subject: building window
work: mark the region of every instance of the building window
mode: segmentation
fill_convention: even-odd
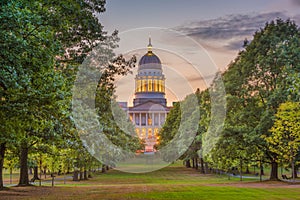
[[[148,80],[142,80],[142,92],[146,92],[147,90],[147,82],[146,81]]]
[[[146,125],[146,115],[147,114],[143,113],[141,115],[141,125],[144,126]]]
[[[160,114],[156,113],[154,115],[154,125],[157,125],[155,126],[159,125],[159,115]]]
[[[162,92],[162,80],[157,81],[159,82],[158,85],[158,91],[161,92]]]
[[[151,126],[152,124],[152,114],[150,113],[148,113],[148,125]]]
[[[137,80],[136,85],[136,90],[137,92],[141,92],[142,88],[142,81],[141,80]]]
[[[148,91],[152,91],[153,90],[152,85],[152,79],[149,79],[148,82]]]
[[[139,115],[135,114],[135,123],[136,125],[140,125],[140,120]]]
[[[156,78],[154,81],[154,92],[158,92],[158,80]]]

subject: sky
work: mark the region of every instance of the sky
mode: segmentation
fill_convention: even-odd
[[[100,21],[106,30],[110,33],[115,30],[119,31],[120,42],[115,54],[123,54],[129,57],[135,54],[138,59],[146,53],[146,47],[148,43],[148,37],[152,38],[153,51],[161,58],[166,79],[167,96],[170,105],[172,101],[182,100],[186,95],[192,93],[198,88],[203,89],[209,86],[215,73],[220,70],[225,70],[228,65],[237,55],[238,51],[242,49],[243,42],[246,37],[250,41],[254,33],[264,26],[266,22],[278,18],[295,20],[296,24],[300,24],[300,0],[252,0],[250,1],[242,0],[142,0],[107,0],[106,11],[99,16]],[[117,82],[117,95],[119,101],[127,101],[131,102],[134,95],[134,79],[136,72],[136,68],[132,74],[125,77],[120,77]]]

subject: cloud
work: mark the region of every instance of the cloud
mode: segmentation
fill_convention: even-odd
[[[300,0],[291,0],[291,3],[296,6],[300,6]]]
[[[214,19],[201,21],[197,22],[192,22],[186,26],[178,27],[177,30],[182,31],[186,33],[191,36],[198,36],[204,39],[210,38],[213,39],[229,39],[233,37],[240,36],[250,35],[252,34],[261,27],[268,21],[278,18],[287,18],[284,13],[278,12],[271,12],[273,13],[256,14],[258,15],[252,14],[238,14],[226,15],[226,16]]]
[[[205,42],[212,41],[221,44],[222,47],[228,50],[237,50],[242,48],[243,42],[245,38],[251,39],[254,33],[265,26],[266,22],[279,18],[285,19],[289,18],[285,13],[281,12],[272,12],[268,13],[262,13],[240,14],[236,14],[228,15],[219,18],[194,22],[189,23],[189,24],[177,27],[175,29],[188,35],[194,38],[201,40]]]

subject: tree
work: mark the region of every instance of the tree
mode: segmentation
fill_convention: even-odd
[[[198,143],[198,149],[197,153],[200,159],[200,165],[202,174],[203,173],[207,173],[208,171],[207,167],[208,167],[207,157],[203,151],[203,145],[205,141],[204,137],[208,130],[209,124],[210,124],[211,114],[211,101],[210,96],[209,89],[203,90],[205,91],[200,91],[198,88],[195,94],[196,94],[198,99],[200,112],[200,116],[199,125],[196,138]]]
[[[174,103],[173,107],[170,111],[163,126],[160,131],[160,135],[158,148],[162,147],[168,144],[168,143],[176,134],[180,124],[181,120],[181,114],[180,103],[178,102],[176,103]]]
[[[252,160],[257,161],[262,159],[256,156],[256,149],[251,147],[256,146],[251,137],[251,132],[257,125],[260,118],[261,109],[257,106],[259,102],[258,98],[248,95],[246,78],[247,74],[243,73],[243,70],[241,57],[242,51],[234,62],[230,63],[227,70],[222,75],[226,92],[226,99],[227,109],[225,123],[221,136],[216,146],[211,155],[216,166],[221,169],[230,172],[232,168],[240,167],[240,172],[242,172],[241,165],[246,162],[247,163]]]
[[[229,106],[228,114],[232,115],[232,119],[236,118],[236,122],[232,123],[232,127],[236,129],[242,128],[244,139],[241,140],[252,146],[256,147],[252,149],[258,149],[264,153],[264,160],[271,164],[272,168],[270,176],[270,179],[277,180],[278,178],[277,170],[278,166],[277,159],[278,155],[270,150],[261,135],[270,135],[269,129],[274,125],[273,117],[278,107],[281,103],[286,101],[289,97],[293,99],[297,98],[297,94],[289,92],[289,86],[288,82],[295,79],[288,79],[292,73],[298,74],[300,69],[299,64],[300,59],[299,54],[300,50],[299,45],[300,38],[299,34],[299,30],[295,23],[289,20],[285,21],[278,19],[278,20],[267,23],[265,27],[255,33],[253,39],[250,43],[246,42],[244,50],[240,52],[237,58],[233,64],[234,68],[229,68],[225,75],[225,84],[227,88],[236,85],[239,90],[229,90],[230,94],[230,99],[235,99],[236,102],[242,101],[231,108]],[[229,77],[233,75],[237,79],[235,80]],[[253,155],[262,155],[258,151]],[[230,78],[226,82],[226,77]]]
[[[299,29],[295,23],[289,20],[284,21],[278,18],[278,20],[267,23],[265,27],[256,32],[251,42],[244,41],[244,50],[240,51],[236,59],[230,64],[228,68],[222,75],[226,89],[227,109],[225,125],[221,135],[221,137],[211,155],[214,164],[220,168],[227,168],[238,164],[241,160],[248,163],[253,162],[259,163],[260,167],[265,162],[271,164],[271,168],[270,180],[278,180],[277,170],[278,166],[278,154],[270,149],[270,147],[263,138],[271,135],[270,129],[274,123],[274,115],[279,105],[287,100],[296,101],[299,99],[299,80],[300,68],[299,63],[300,59],[299,52],[300,36]]]
[[[164,124],[159,133],[160,137],[158,148],[160,153],[162,157],[165,162],[173,162],[174,160],[179,158],[185,161],[186,167],[190,167],[190,160],[193,159],[193,167],[197,168],[196,159],[198,158],[197,151],[199,149],[198,145],[201,139],[195,135],[197,135],[198,123],[200,115],[198,100],[197,96],[195,94],[191,94],[186,96],[184,100],[180,102],[175,103],[173,108],[170,111]]]
[[[9,138],[20,148],[20,156],[21,172],[19,185],[28,185],[27,165],[28,151],[37,143],[57,139],[57,135],[65,133],[56,128],[68,118],[71,104],[71,91],[77,67],[96,45],[101,45],[116,48],[115,42],[118,40],[116,32],[109,36],[104,31],[96,15],[104,10],[105,0],[75,1],[19,1],[6,0],[1,2],[1,14],[0,37],[1,41],[0,66],[1,117],[1,124],[5,124],[1,128],[1,149],[0,166],[2,172],[2,166],[6,144]],[[6,122],[11,120],[10,116],[15,116],[15,122],[9,127]]]
[[[270,150],[260,135],[270,135],[269,129],[273,126],[274,120],[274,115],[279,105],[287,100],[288,96],[288,85],[286,84],[287,74],[283,73],[285,67],[291,68],[296,73],[300,73],[300,68],[299,64],[300,58],[299,54],[300,50],[299,46],[300,40],[300,33],[296,24],[290,20],[284,21],[279,19],[266,24],[265,28],[260,31],[255,33],[254,38],[250,44],[246,47],[245,51],[241,56],[244,71],[247,75],[246,79],[247,83],[248,96],[254,96],[260,98],[260,106],[263,110],[259,122],[254,131],[257,136],[256,140],[261,149],[265,149],[265,153],[267,158],[271,164],[272,168],[271,172],[270,179],[274,180],[278,180],[278,171],[277,173],[278,164],[276,160],[278,155]]]
[[[276,118],[274,124],[270,130],[271,135],[265,138],[270,147],[271,151],[279,155],[279,159],[286,161],[290,163],[292,168],[292,173],[293,181],[295,178],[295,165],[296,157],[299,152],[300,148],[300,102],[285,102],[280,105],[276,114]]]
[[[37,14],[32,12],[25,4],[27,3],[11,1],[3,1],[1,8],[1,20],[0,37],[3,42],[1,45],[1,49],[3,49],[0,54],[1,59],[0,63],[1,67],[0,69],[1,79],[0,83],[1,101],[1,111],[3,117],[1,122],[5,121],[9,123],[10,120],[15,119],[14,123],[9,124],[5,123],[1,132],[3,138],[8,138],[0,141],[4,147],[7,142],[15,142],[19,138],[15,135],[21,130],[15,127],[23,127],[18,123],[22,122],[21,116],[25,117],[26,109],[26,105],[33,103],[37,103],[37,98],[29,100],[28,97],[38,91],[32,87],[39,82],[38,80],[42,79],[48,69],[53,66],[53,52],[56,52],[57,48],[57,44],[53,39],[53,34],[52,30],[45,26],[40,26],[41,22],[41,18]],[[45,99],[42,98],[44,103]]]
[[[181,159],[188,160],[192,159],[193,161],[193,167],[197,169],[198,169],[198,159],[199,157],[201,173],[206,173],[204,172],[208,169],[205,170],[204,166],[205,162],[205,156],[203,152],[203,142],[206,142],[204,138],[206,133],[207,133],[211,118],[211,103],[210,94],[208,89],[201,91],[198,88],[195,93],[196,97],[197,97],[200,115],[200,119],[198,123],[198,129],[196,133],[196,135],[193,142],[188,149],[185,154],[181,156]]]

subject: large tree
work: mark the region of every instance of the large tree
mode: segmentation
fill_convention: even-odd
[[[295,170],[295,164],[297,156],[300,150],[300,102],[285,102],[280,105],[277,113],[276,114],[276,118],[273,127],[270,129],[271,135],[265,138],[265,139],[269,145],[270,150],[278,155],[279,159],[286,163],[290,164],[292,168],[292,176],[295,180]]]
[[[232,154],[222,154],[227,158],[242,159],[249,158],[254,161],[266,162],[271,164],[270,180],[278,180],[278,165],[278,154],[271,150],[269,146],[263,138],[270,136],[271,132],[269,131],[274,122],[274,115],[279,105],[288,99],[295,100],[299,98],[299,95],[291,85],[298,85],[297,78],[300,71],[300,36],[299,29],[295,23],[289,20],[285,21],[278,19],[278,20],[267,23],[265,27],[255,33],[252,42],[245,41],[245,49],[241,51],[235,61],[229,65],[228,70],[223,74],[225,87],[227,92],[227,103],[228,107],[225,127],[220,144],[224,144]],[[223,150],[219,150],[218,153]]]
[[[257,126],[259,120],[261,109],[257,107],[258,103],[258,99],[247,95],[247,89],[246,74],[243,73],[242,62],[241,58],[242,50],[234,62],[230,63],[227,70],[222,75],[226,92],[227,109],[226,116],[225,125],[217,145],[212,154],[212,156],[217,167],[229,172],[231,168],[241,167],[244,162],[250,162],[250,160],[260,160],[253,148],[250,132]]]
[[[48,1],[20,1],[6,0],[1,2],[1,15],[0,35],[1,43],[0,62],[1,66],[0,70],[1,114],[1,126],[1,147],[0,167],[2,167],[6,143],[10,137],[20,149],[20,162],[21,166],[20,185],[28,185],[27,164],[28,151],[37,143],[46,141],[50,138],[55,139],[56,134],[60,134],[62,129],[57,129],[63,121],[68,119],[71,103],[71,87],[73,83],[77,67],[91,51],[94,47],[102,45],[111,49],[116,47],[115,43],[118,39],[116,32],[109,37],[103,29],[96,15],[104,11],[105,0],[92,0],[66,1],[62,0]],[[13,118],[16,122],[7,125]],[[118,59],[114,62],[123,62],[123,59]]]
[[[41,17],[29,9],[26,3],[13,1],[3,1],[1,8],[1,21],[0,36],[2,41],[1,46],[2,50],[0,54],[1,60],[1,66],[0,71],[1,77],[0,81],[1,103],[1,112],[3,117],[1,122],[6,122],[2,130],[1,135],[6,140],[1,140],[1,146],[5,146],[8,141],[13,142],[21,141],[23,139],[18,137],[19,133],[29,131],[21,128],[29,127],[31,122],[33,128],[36,124],[29,120],[33,119],[31,113],[40,108],[37,104],[41,106],[50,99],[45,97],[50,91],[45,92],[48,88],[39,82],[43,79],[49,80],[47,75],[50,73],[49,69],[53,68],[54,63],[53,54],[57,49],[57,44],[54,40],[53,30],[45,26],[41,26],[42,22]],[[38,90],[43,87],[44,94]],[[29,122],[28,127],[23,125]],[[4,157],[4,153],[0,152]],[[37,84],[39,88],[36,88]]]
[[[278,166],[277,160],[278,154],[271,151],[262,138],[261,135],[270,135],[270,129],[273,125],[274,121],[274,115],[279,105],[287,100],[290,95],[287,82],[288,75],[284,69],[289,68],[294,73],[300,73],[300,33],[299,29],[295,23],[289,20],[286,21],[279,19],[278,20],[267,23],[265,27],[259,31],[255,33],[254,37],[250,44],[246,45],[245,52],[241,54],[242,69],[247,81],[245,86],[248,92],[248,97],[259,98],[260,102],[259,106],[263,111],[260,117],[259,123],[251,133],[254,144],[257,144],[259,149],[264,149],[265,157],[271,165],[271,170],[270,179],[274,180],[278,179],[278,174],[277,170]],[[295,95],[290,98],[296,98]]]

